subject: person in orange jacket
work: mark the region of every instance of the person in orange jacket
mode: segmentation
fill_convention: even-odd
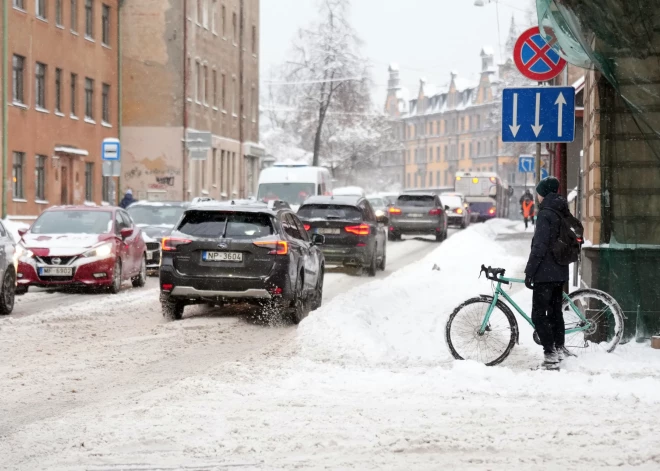
[[[530,219],[533,226],[534,226],[535,207],[533,199],[529,198],[525,198],[522,203],[522,208],[525,226],[527,230]]]

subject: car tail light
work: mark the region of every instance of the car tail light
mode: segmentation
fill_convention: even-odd
[[[168,291],[166,292],[172,291],[173,287],[173,284],[162,284],[161,288],[163,292],[164,291]]]
[[[307,231],[309,231],[311,227],[312,226],[308,224],[304,224],[304,229]]]
[[[489,210],[489,214],[491,215],[494,215],[496,211],[496,208],[492,208]]]
[[[397,215],[402,213],[402,212],[400,208],[390,207],[389,209],[389,213],[392,214],[397,214]]]
[[[431,216],[437,216],[442,214],[442,209],[437,208],[433,208],[435,209],[430,210],[428,214]]]
[[[288,243],[285,241],[278,240],[276,241],[258,241],[254,242],[254,246],[265,247],[269,247],[273,249],[268,253],[271,255],[288,255]]]
[[[346,232],[361,236],[369,235],[370,233],[370,227],[366,224],[361,224],[358,226],[346,226],[345,228]]]
[[[283,291],[284,290],[280,287],[274,287],[270,289],[270,291],[271,295],[278,296],[282,295]]]
[[[463,212],[464,211],[460,208],[459,208],[455,210],[455,213],[458,214],[462,214]]]
[[[176,251],[179,246],[190,244],[192,240],[182,238],[170,237],[166,237],[162,239],[161,246],[163,251]]]

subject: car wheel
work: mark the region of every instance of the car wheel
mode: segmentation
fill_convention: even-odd
[[[463,219],[463,220],[460,227],[461,229],[465,229],[467,227],[467,223],[465,219]]]
[[[437,242],[442,242],[443,240],[443,234],[441,233],[437,233],[435,236],[436,243]]]
[[[167,299],[161,298],[162,313],[166,320],[171,321],[178,320],[182,320],[185,304],[179,301],[174,301]]]
[[[136,288],[145,286],[147,277],[146,264],[146,260],[145,256],[142,256],[142,260],[140,270],[140,272],[138,276],[132,279],[132,285]]]
[[[23,295],[27,294],[28,290],[28,286],[17,286],[15,289],[15,294],[18,295]]]
[[[369,277],[375,277],[377,273],[377,250],[375,249],[370,261],[370,263],[368,267],[366,267],[366,270]]]
[[[292,308],[291,316],[291,320],[294,324],[298,324],[308,315],[309,311],[307,300],[304,297],[304,282],[302,272],[298,277]]]
[[[15,277],[13,267],[6,271],[6,273],[2,283],[0,295],[0,315],[9,315],[12,311],[14,306],[15,296]]]
[[[112,294],[116,294],[120,292],[122,283],[122,267],[121,260],[117,257],[113,271],[112,283],[110,286],[110,291]]]
[[[387,252],[386,245],[383,252],[383,255],[381,261],[378,266],[378,269],[382,271],[384,271],[386,267],[387,256]]]
[[[323,293],[324,271],[324,267],[322,266],[319,273],[319,278],[318,278],[314,296],[314,300],[312,304],[311,310],[313,311],[321,307],[322,303]]]

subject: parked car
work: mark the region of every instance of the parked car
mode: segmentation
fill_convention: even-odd
[[[266,311],[285,315],[295,323],[300,322],[311,310],[319,308],[322,302],[325,260],[319,246],[325,241],[322,235],[309,235],[296,215],[287,203],[278,201],[269,202],[234,201],[192,205],[185,210],[182,218],[170,235],[162,239],[162,257],[160,271],[161,302],[164,316],[169,319],[181,319],[186,305],[205,303],[220,305],[234,302],[255,303]]]
[[[9,315],[13,310],[16,292],[16,286],[18,262],[17,258],[20,252],[11,233],[5,225],[0,222],[0,280],[2,280],[0,284],[0,315]]]
[[[439,197],[434,193],[419,193],[404,193],[399,196],[395,204],[388,209],[390,217],[389,226],[389,235],[391,240],[400,240],[403,235],[434,235],[437,241],[442,241],[446,239],[448,234],[448,222],[447,211],[449,207],[443,205]]]
[[[161,241],[163,237],[169,235],[182,216],[184,211],[191,203],[185,202],[161,202],[139,201],[130,206],[127,211],[137,226],[142,230],[147,249],[147,270],[150,272],[158,270],[160,263],[160,257]]]
[[[440,193],[441,202],[450,208],[447,210],[448,218],[448,224],[450,225],[459,227],[464,229],[470,224],[471,218],[469,207],[469,204],[465,201],[465,197],[459,193]]]
[[[313,235],[321,235],[325,237],[325,243],[322,248],[326,261],[334,264],[365,269],[369,276],[375,276],[378,269],[384,270],[386,266],[387,227],[388,219],[385,214],[377,217],[367,198],[356,196],[316,196],[308,199],[298,210],[298,215],[302,220],[306,230]]]
[[[146,282],[146,246],[140,229],[136,226],[127,212],[123,209],[105,206],[94,207],[84,206],[60,206],[47,209],[40,215],[30,228],[19,230],[21,250],[18,266],[18,290],[21,294],[26,292],[30,286],[49,287],[104,287],[116,294],[124,281],[131,280],[134,287],[143,287]]]

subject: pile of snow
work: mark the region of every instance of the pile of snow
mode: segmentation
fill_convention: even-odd
[[[18,233],[18,229],[29,229],[30,225],[22,222],[10,220],[5,218],[2,222],[4,226],[12,235],[15,241],[19,241],[21,237]]]
[[[332,302],[316,311],[299,326],[297,338],[302,357],[318,361],[330,361],[407,366],[430,365],[453,361],[444,339],[445,324],[453,309],[466,300],[477,295],[492,292],[491,283],[484,278],[478,279],[481,264],[507,269],[507,275],[521,277],[525,262],[524,253],[512,253],[492,236],[500,231],[511,231],[519,223],[495,220],[482,225],[475,225],[448,239],[426,258],[395,273],[387,278],[363,285],[334,298]]]

